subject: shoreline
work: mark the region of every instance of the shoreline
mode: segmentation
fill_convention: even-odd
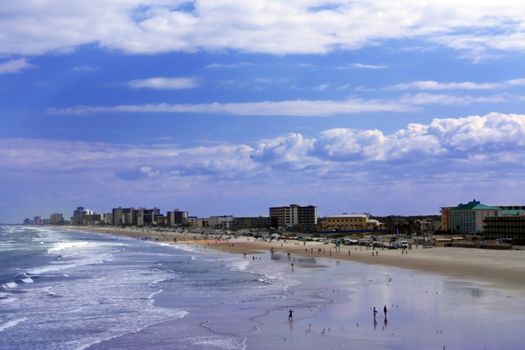
[[[377,249],[373,250],[360,246],[341,246],[338,252],[332,244],[324,244],[320,242],[303,242],[282,240],[269,242],[258,240],[252,237],[241,236],[225,240],[216,239],[212,236],[207,239],[191,232],[182,233],[171,231],[162,232],[145,229],[136,229],[104,228],[80,226],[68,226],[67,229],[97,233],[103,233],[140,239],[147,237],[151,240],[172,244],[182,244],[193,245],[220,250],[228,253],[252,255],[272,250],[295,256],[351,261],[371,265],[395,267],[416,271],[432,273],[472,281],[488,283],[492,287],[500,289],[510,289],[525,295],[525,279],[521,276],[525,275],[525,251],[509,250],[504,251],[469,248],[415,248],[408,250],[408,254],[402,254],[401,250]],[[371,254],[377,251],[377,255]]]

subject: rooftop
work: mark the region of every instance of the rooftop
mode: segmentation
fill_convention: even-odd
[[[347,213],[343,213],[341,214],[329,215],[325,217],[328,218],[368,218],[368,214],[350,213],[352,214]]]
[[[492,206],[488,206],[479,202],[480,201],[473,200],[465,204],[461,203],[457,206],[450,209],[452,210],[500,210],[500,208],[498,207]]]

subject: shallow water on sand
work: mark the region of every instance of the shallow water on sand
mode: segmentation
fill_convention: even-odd
[[[525,320],[525,298],[507,291],[490,288],[483,284],[395,268],[326,259],[311,259],[268,253],[246,257],[183,245],[174,246],[113,236],[43,228],[0,228],[0,340],[2,349],[274,349],[499,349],[523,349],[525,344],[520,333]],[[293,322],[287,319],[290,308],[294,310]],[[375,322],[372,311],[374,305],[378,311]],[[388,310],[386,321],[383,312],[384,304]]]

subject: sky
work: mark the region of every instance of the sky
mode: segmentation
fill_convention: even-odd
[[[525,204],[525,2],[514,0],[443,1],[339,0],[252,1],[230,0],[34,0],[16,1],[0,0],[0,222],[20,222],[22,218],[61,212],[68,218],[77,205],[105,213],[118,206],[157,207],[164,211],[178,208],[196,216],[225,215],[247,216],[268,214],[268,207],[291,204],[316,205],[321,216],[349,212],[383,215],[438,214],[440,208],[476,199],[490,205]]]

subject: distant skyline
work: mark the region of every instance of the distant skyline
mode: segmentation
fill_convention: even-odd
[[[2,4],[0,14],[0,222],[20,222],[24,217],[62,212],[67,216],[77,205],[105,212],[116,206],[179,208],[198,216],[230,214],[241,216],[267,215],[268,207],[293,203],[317,205],[321,216],[344,212],[369,212],[375,215],[438,214],[440,206],[451,206],[477,199],[489,205],[525,204],[525,74],[525,3],[521,1],[441,1],[435,4],[416,1],[230,1],[140,0],[46,1],[29,0]]]

